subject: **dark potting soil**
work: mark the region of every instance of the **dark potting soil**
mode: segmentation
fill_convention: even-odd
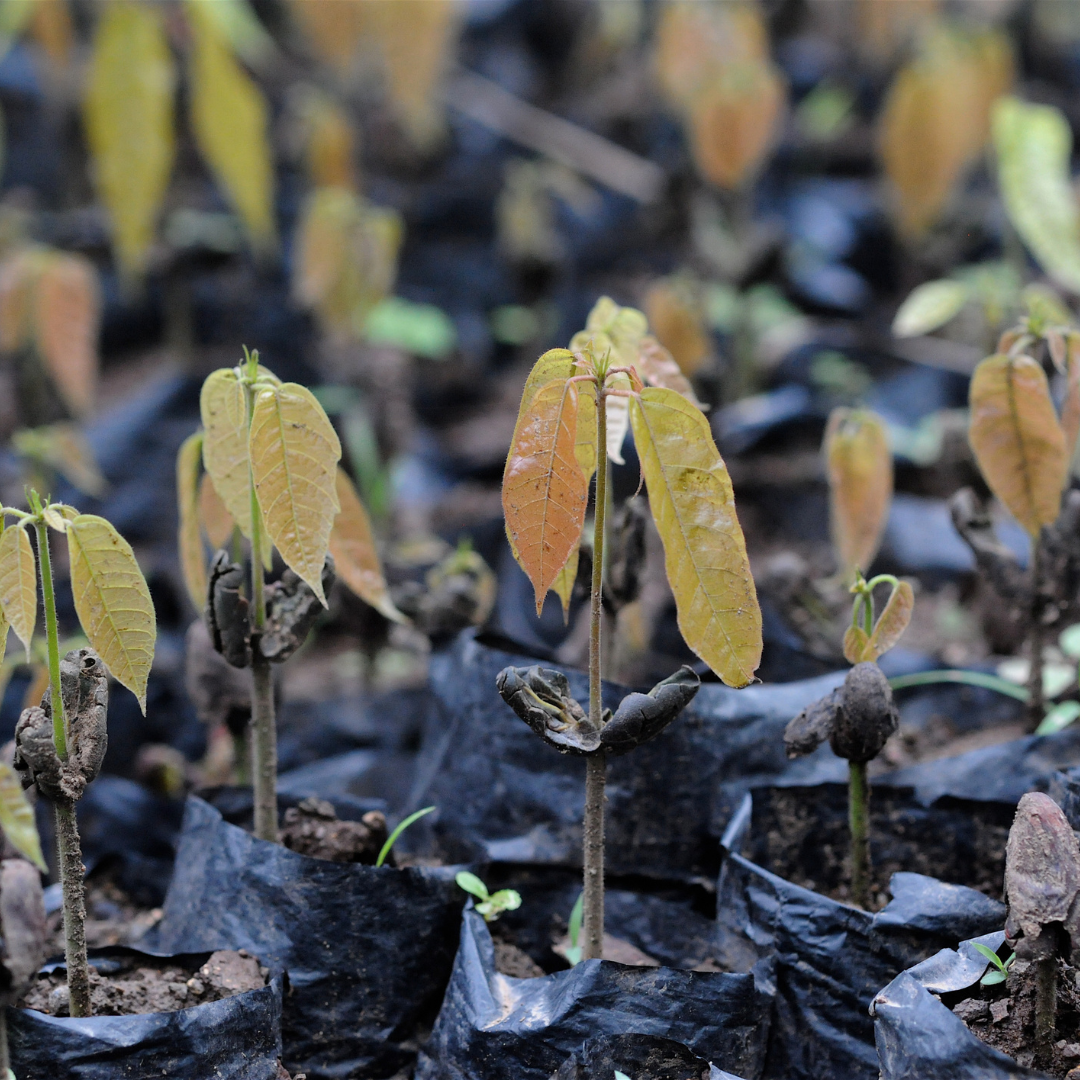
[[[285,810],[279,835],[280,842],[286,847],[301,854],[335,862],[374,865],[388,835],[385,816],[381,811],[373,810],[365,813],[359,821],[339,820],[334,806],[328,801],[312,797],[303,800],[296,806]],[[394,865],[391,853],[387,860],[390,865]]]
[[[974,888],[996,899],[1002,899],[1005,848],[1013,809],[996,803],[966,805],[953,816],[943,799],[933,811],[936,826],[928,837],[928,810],[915,806],[902,790],[882,787],[872,790],[871,803],[872,910],[878,911],[889,902],[888,884],[894,872],[907,871]],[[753,838],[748,856],[759,865],[793,883],[844,903],[850,900],[850,844],[847,821],[847,794],[844,785],[819,785],[812,788],[797,787],[756,789],[753,794]]]
[[[267,985],[269,972],[245,950],[214,952],[200,967],[179,965],[175,959],[155,963],[147,958],[109,958],[107,963],[91,967],[90,976],[92,1006],[95,1016],[113,1016],[175,1011],[220,1000]],[[60,968],[40,973],[20,1002],[23,1007],[51,1015],[68,1016],[65,969]]]
[[[103,948],[117,945],[134,946],[141,938],[161,917],[161,907],[147,908],[135,902],[109,873],[95,873],[86,881],[86,905],[87,909],[86,936],[88,948]],[[64,952],[64,941],[62,907],[48,915],[49,946],[45,955],[58,955]]]
[[[953,1005],[953,1011],[979,1039],[1007,1055],[1024,1067],[1035,1067],[1034,1043],[1036,986],[1034,963],[1016,959],[1005,983],[989,987],[976,986],[977,993]],[[1078,970],[1071,965],[1059,960],[1058,964],[1056,1038],[1051,1061],[1042,1066],[1043,1071],[1054,1077],[1080,1080],[1080,989],[1077,985]]]

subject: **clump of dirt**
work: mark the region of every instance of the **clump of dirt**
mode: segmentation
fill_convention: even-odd
[[[283,845],[301,854],[334,862],[374,864],[387,838],[386,818],[379,810],[365,813],[359,822],[339,820],[332,803],[316,798],[308,798],[285,811],[279,837]],[[392,852],[385,864],[393,865]]]
[[[94,1015],[126,1015],[174,1011],[219,1000],[267,985],[268,970],[246,951],[221,950],[214,953],[195,971],[166,958],[157,963],[149,957],[108,958],[108,967],[100,971],[92,966],[90,973],[91,999]],[[61,970],[40,974],[19,1003],[23,1007],[56,1016],[68,1016],[68,997],[65,971]]]
[[[992,987],[976,987],[977,992],[953,1005],[953,1011],[977,1037],[990,1046],[1008,1055],[1025,1067],[1034,1067],[1036,979],[1035,964],[1017,958],[1012,965],[1006,982]],[[1054,1077],[1080,1080],[1080,988],[1077,984],[1080,971],[1063,961],[1058,960],[1056,1037],[1052,1060],[1043,1071]]]
[[[544,976],[545,972],[527,953],[512,942],[496,939],[494,942],[496,970],[500,973],[515,978],[531,978]]]

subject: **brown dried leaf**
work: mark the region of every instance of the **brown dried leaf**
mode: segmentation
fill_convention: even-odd
[[[823,448],[830,487],[830,525],[837,557],[843,571],[849,575],[856,569],[865,571],[876,554],[887,519],[893,490],[892,458],[884,425],[876,415],[868,410],[837,408],[831,413],[826,429]]]
[[[582,531],[589,489],[576,454],[579,397],[576,384],[565,379],[557,379],[535,391],[520,417],[504,471],[502,499],[507,532],[520,563],[533,584],[538,615],[548,592],[577,544]]]
[[[991,490],[1033,538],[1042,527],[1055,521],[1060,511],[1061,492],[1068,463],[1065,436],[1054,409],[1045,375],[1039,363],[1024,355],[1014,357],[997,354],[980,362],[971,380],[969,396],[971,414],[969,440],[982,474]]]

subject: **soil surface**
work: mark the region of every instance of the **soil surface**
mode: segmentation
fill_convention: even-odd
[[[365,813],[359,822],[338,819],[333,805],[327,801],[312,797],[285,811],[279,837],[283,845],[301,854],[334,862],[374,864],[387,838],[386,818],[379,810]],[[384,861],[388,865],[394,865],[392,854]]]
[[[963,1020],[967,1027],[985,1043],[1013,1058],[1022,1066],[1035,1067],[1034,1039],[1036,986],[1034,964],[1018,959],[1013,964],[1006,983],[990,987],[977,987],[977,993],[953,1005],[953,1012]],[[1080,971],[1063,961],[1059,961],[1058,980],[1057,1034],[1051,1063],[1041,1066],[1050,1076],[1080,1080],[1080,988],[1076,985]]]
[[[157,964],[148,958],[108,958],[107,969],[100,971],[92,967],[90,973],[92,1007],[95,1015],[126,1015],[174,1011],[219,1000],[267,985],[268,970],[245,950],[214,952],[197,971],[165,958]],[[19,1004],[25,1007],[56,1016],[68,1016],[66,973],[61,970],[39,974]]]
[[[94,876],[86,881],[86,904],[87,910],[86,933],[88,948],[100,948],[118,945],[133,945],[163,916],[160,908],[149,909],[136,904],[122,888],[108,877]],[[48,917],[49,945],[46,951],[47,955],[61,955],[64,951],[62,907]]]

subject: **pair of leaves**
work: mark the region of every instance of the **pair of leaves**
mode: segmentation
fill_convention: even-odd
[[[900,581],[894,588],[881,614],[876,621],[869,636],[862,626],[852,624],[846,631],[843,643],[844,657],[852,664],[876,660],[896,645],[910,621],[914,606],[914,594],[909,582]],[[867,596],[864,603],[870,604],[871,598]]]
[[[1057,519],[1071,452],[1051,399],[1047,380],[1041,366],[1029,356],[996,354],[980,362],[973,376],[969,390],[970,418],[969,441],[980,469],[990,489],[1032,537]],[[1070,425],[1075,439],[1076,414],[1080,416],[1080,398],[1071,395]]]
[[[19,248],[0,263],[0,349],[8,353],[33,346],[68,408],[77,417],[91,412],[95,395],[98,370],[97,345],[100,321],[101,299],[97,271],[85,257],[35,245]]]
[[[833,541],[839,563],[845,575],[849,576],[856,570],[866,571],[877,552],[888,516],[893,490],[892,456],[885,427],[880,418],[870,410],[833,409],[827,424],[823,445],[830,491],[830,523]]]

